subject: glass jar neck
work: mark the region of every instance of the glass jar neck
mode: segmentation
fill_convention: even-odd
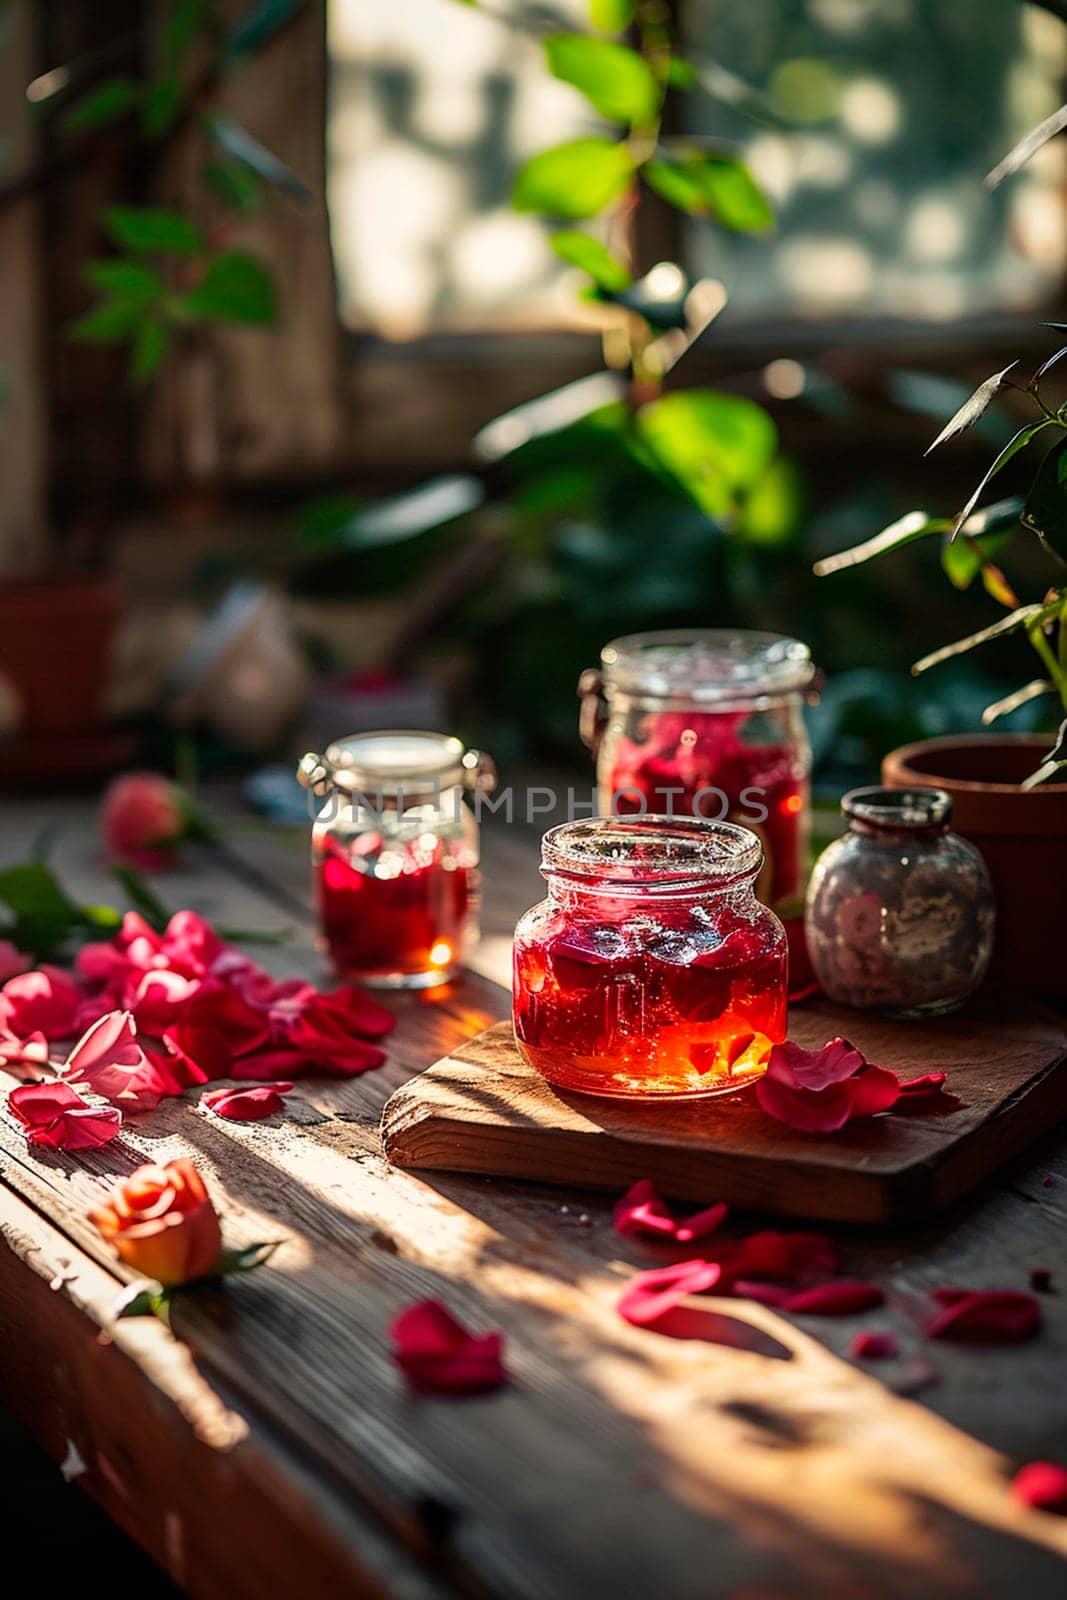
[[[706,881],[684,885],[658,884],[654,881],[638,883],[622,883],[598,876],[578,877],[572,874],[561,875],[542,869],[551,902],[563,908],[593,911],[607,901],[618,916],[629,912],[682,910],[724,898],[748,900],[755,897],[756,873],[744,873],[729,877],[709,877]]]

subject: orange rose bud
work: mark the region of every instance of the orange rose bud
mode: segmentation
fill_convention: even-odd
[[[147,1164],[117,1184],[103,1205],[89,1209],[88,1218],[128,1265],[168,1288],[210,1275],[217,1265],[223,1248],[218,1218],[200,1174],[189,1159],[179,1159],[162,1166]]]

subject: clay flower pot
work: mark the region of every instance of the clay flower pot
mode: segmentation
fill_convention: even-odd
[[[947,790],[953,798],[953,828],[981,851],[990,872],[996,897],[996,934],[991,973],[1011,984],[1067,1007],[1067,961],[1064,954],[1063,930],[1067,911],[1067,784],[1048,784],[1026,792],[1019,785],[1038,765],[1050,746],[1048,736],[991,734],[944,737],[918,742],[891,752],[882,764],[882,783],[893,787],[932,786]]]

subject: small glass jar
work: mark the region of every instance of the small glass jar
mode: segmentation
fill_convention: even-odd
[[[986,865],[976,848],[950,830],[952,799],[945,790],[867,788],[846,793],[841,807],[850,824],[849,832],[829,845],[814,867],[808,894],[805,927],[808,950],[819,983],[831,999],[854,1008],[902,1018],[920,1018],[955,1010],[978,988],[989,966],[994,934],[994,896]]]
[[[434,732],[386,731],[354,735],[330,745],[324,757],[308,753],[297,768],[301,783],[326,801],[312,828],[312,869],[323,946],[339,976],[386,988],[429,988],[446,982],[458,972],[478,936],[479,876],[479,828],[463,791],[493,788],[496,772],[489,757],[464,747],[461,740]]]
[[[692,815],[741,823],[759,834],[765,851],[757,893],[781,915],[801,914],[808,856],[811,752],[803,715],[804,700],[812,695],[815,670],[806,644],[780,635],[756,631],[692,630],[631,635],[611,642],[601,652],[601,670],[591,669],[580,677],[582,738],[597,755],[599,806],[602,813]]]
[[[753,894],[763,854],[756,834],[732,824],[670,817],[604,818],[562,824],[544,835],[542,865],[549,896],[526,913],[516,928],[513,962],[514,1024],[519,1051],[538,1072],[560,1088],[601,1095],[649,1097],[701,1096],[732,1091],[762,1074],[771,1045],[786,1037],[787,955],[783,925]]]

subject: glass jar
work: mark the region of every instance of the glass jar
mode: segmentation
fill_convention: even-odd
[[[493,788],[496,774],[490,759],[455,738],[432,732],[386,731],[354,735],[330,745],[324,757],[308,753],[297,768],[301,783],[327,801],[314,820],[312,832],[313,882],[323,945],[338,975],[381,987],[428,988],[453,978],[477,938],[479,833],[477,820],[464,799],[464,791]]]
[[[756,900],[753,887],[763,859],[759,839],[744,827],[690,818],[603,818],[564,823],[544,835],[542,865],[549,896],[525,914],[516,928],[513,961],[514,1024],[519,1051],[540,1074],[562,1088],[603,1095],[642,1097],[700,1096],[731,1091],[762,1074],[770,1046],[786,1037],[787,959],[784,929],[774,914]]]
[[[945,790],[867,788],[846,793],[841,805],[850,830],[826,849],[814,867],[808,894],[805,928],[809,953],[819,983],[831,999],[855,1008],[903,1018],[918,1018],[955,1010],[978,988],[989,966],[994,933],[994,896],[982,855],[968,842],[950,831],[952,800]]]
[[[693,815],[739,822],[760,834],[765,860],[756,892],[783,916],[801,913],[808,854],[811,752],[803,715],[804,700],[812,695],[815,672],[806,644],[780,635],[756,631],[694,630],[637,634],[611,641],[601,653],[601,670],[589,669],[580,680],[582,738],[596,753],[601,813]]]

